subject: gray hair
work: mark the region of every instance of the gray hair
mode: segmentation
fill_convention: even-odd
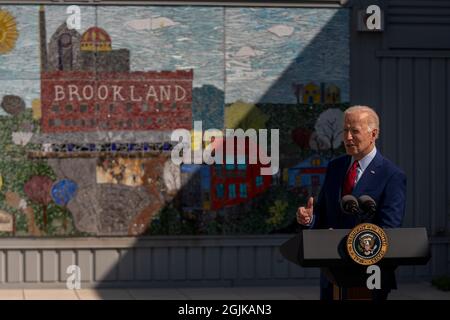
[[[349,108],[345,110],[344,115],[344,116],[348,114],[359,112],[364,113],[366,113],[368,117],[367,118],[368,128],[369,132],[373,130],[373,129],[377,129],[379,133],[379,118],[376,112],[371,108],[367,106],[357,105]]]

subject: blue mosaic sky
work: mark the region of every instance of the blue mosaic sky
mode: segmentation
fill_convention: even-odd
[[[349,13],[346,9],[272,8],[171,7],[98,7],[82,6],[81,34],[90,27],[96,25],[106,30],[111,36],[113,49],[126,48],[130,50],[131,70],[159,70],[194,69],[194,87],[212,85],[225,92],[225,101],[229,103],[239,100],[250,102],[296,103],[292,90],[292,83],[305,83],[311,81],[337,84],[342,89],[342,101],[348,101],[349,95]],[[0,56],[0,98],[5,94],[17,94],[25,98],[28,108],[33,98],[39,98],[38,6],[1,6],[16,17],[19,33],[19,37],[15,49],[8,54]],[[65,6],[46,6],[47,41],[67,16]]]

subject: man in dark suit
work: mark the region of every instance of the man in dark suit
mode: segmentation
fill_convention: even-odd
[[[344,195],[351,194],[357,198],[363,195],[368,195],[374,199],[377,204],[377,211],[372,222],[383,228],[393,228],[400,227],[404,216],[406,197],[406,175],[391,162],[382,156],[376,148],[375,143],[379,133],[379,118],[373,109],[365,106],[355,106],[346,110],[344,114],[343,140],[347,154],[331,161],[328,166],[325,180],[316,204],[311,196],[308,201],[306,207],[300,207],[297,212],[297,220],[301,225],[311,228],[319,228],[324,229],[332,228],[337,229],[342,228],[347,229],[352,228],[357,224],[356,217],[341,212],[340,201]],[[394,270],[382,270],[382,289],[373,291],[372,298],[378,300],[385,300],[391,289],[396,287]],[[333,285],[321,274],[321,299],[332,299]]]

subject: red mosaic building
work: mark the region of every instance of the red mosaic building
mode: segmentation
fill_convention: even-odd
[[[76,31],[68,29],[66,24],[62,24],[52,36],[48,45],[46,40],[45,11],[41,6],[40,15],[41,83],[41,102],[42,110],[41,127],[43,133],[86,132],[95,131],[133,131],[154,130],[165,131],[179,128],[192,129],[192,100],[193,70],[157,71],[136,71],[130,72],[129,51],[125,49],[112,50],[112,39],[105,30],[96,26],[89,28],[81,35]]]
[[[42,128],[43,133],[103,131],[118,130],[170,130],[179,128],[192,129],[192,92],[193,70],[186,71],[113,72],[62,71],[46,72],[41,74]]]
[[[247,139],[244,154],[239,154],[235,147],[234,158],[234,164],[217,164],[210,166],[211,178],[211,209],[215,210],[230,206],[237,205],[241,203],[245,203],[264,192],[270,187],[272,180],[272,176],[268,175],[261,175],[261,168],[266,167],[258,163],[254,164],[250,164],[248,159],[249,151],[249,145],[250,141]],[[224,145],[224,163],[226,160],[228,153]],[[245,160],[245,164],[237,164],[239,158]],[[256,145],[254,150],[258,150]],[[229,158],[227,162],[231,162]]]

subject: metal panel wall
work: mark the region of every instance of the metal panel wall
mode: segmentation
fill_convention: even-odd
[[[48,239],[3,239],[0,251],[0,288],[49,287],[65,287],[68,276],[67,267],[74,263],[80,267],[82,287],[153,287],[210,286],[269,285],[274,284],[293,285],[309,281],[317,283],[318,274],[317,270],[307,274],[304,269],[285,260],[279,252],[279,246],[291,236],[285,235],[275,236],[249,236],[232,238],[226,237],[167,237],[135,239],[131,238],[81,238],[52,240]]]
[[[448,167],[450,139],[448,127],[450,102],[450,40],[448,31],[450,27],[450,20],[447,13],[450,12],[450,0],[430,1],[392,1],[354,1],[351,35],[351,100],[353,104],[365,104],[374,107],[380,115],[381,128],[378,146],[382,153],[398,165],[405,171],[408,180],[407,203],[407,210],[404,226],[425,226],[432,237],[433,249],[432,263],[425,267],[411,268],[404,268],[406,274],[422,276],[449,273],[449,187],[450,176]],[[385,31],[374,33],[356,31],[356,14],[370,4],[378,4],[384,9]]]

